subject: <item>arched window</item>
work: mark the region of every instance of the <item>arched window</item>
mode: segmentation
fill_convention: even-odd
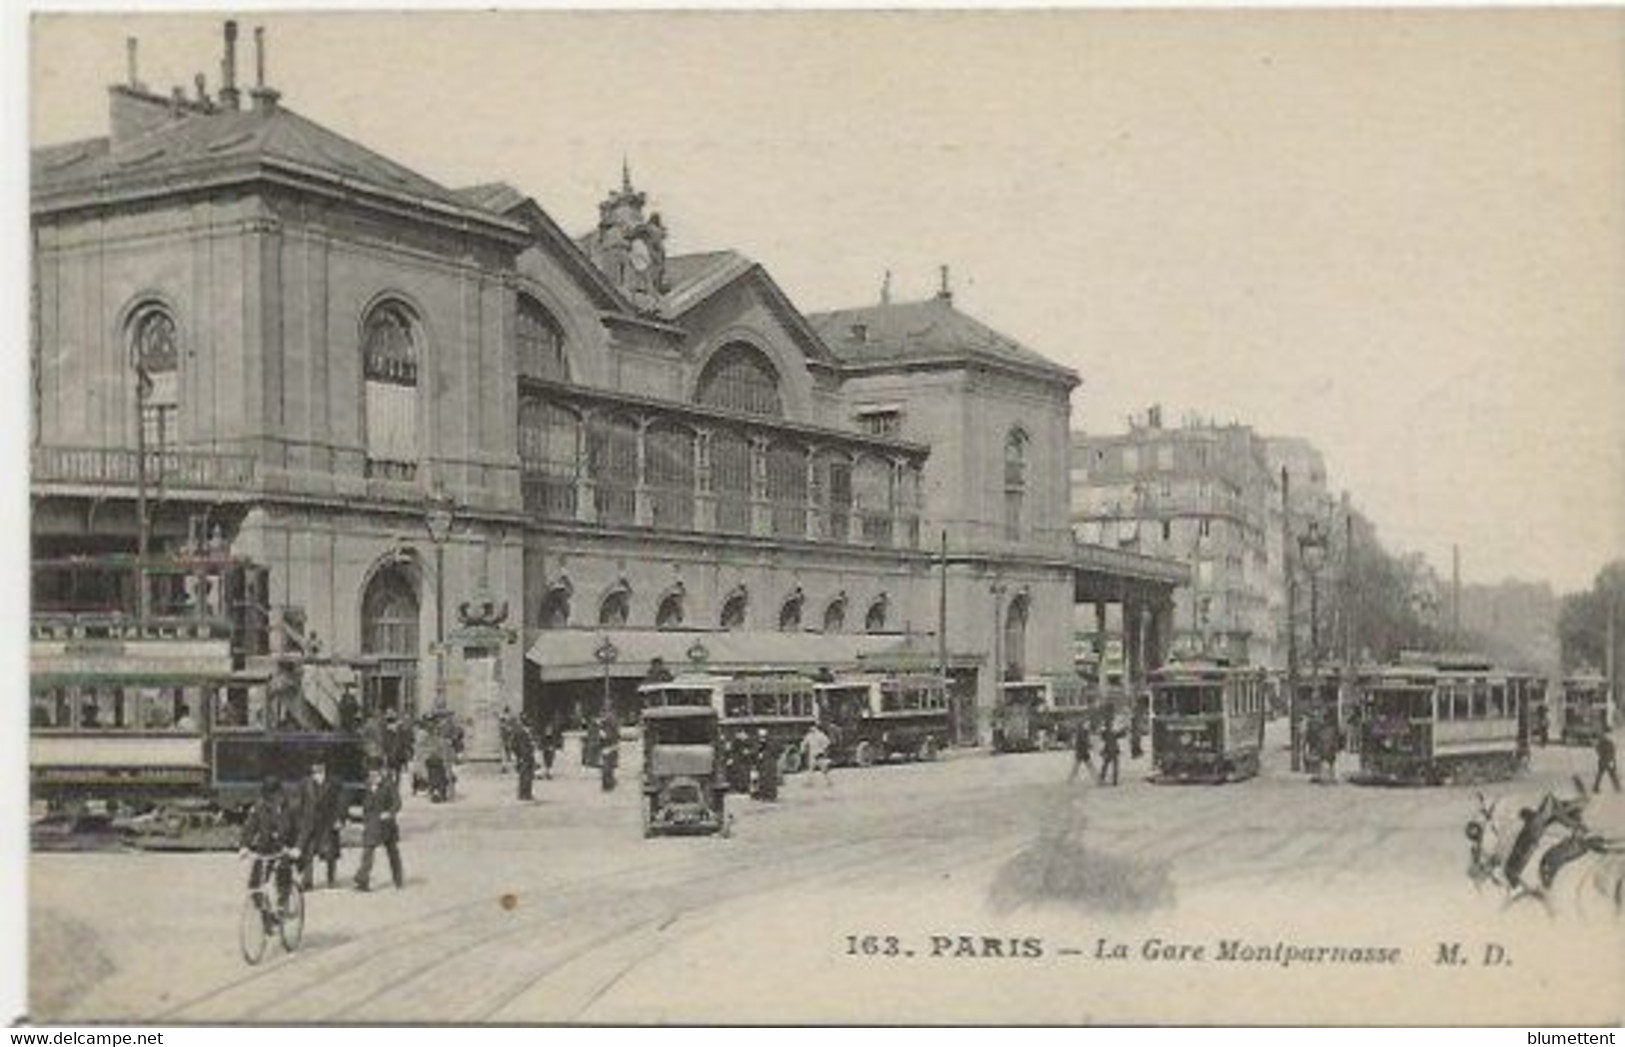
[[[764,353],[752,346],[742,343],[730,343],[717,351],[706,364],[697,386],[696,400],[702,404],[755,415],[783,417],[783,409],[778,387],[779,377],[777,371]]]
[[[377,668],[366,677],[365,701],[369,711],[395,711],[405,716],[411,716],[416,708],[417,660],[419,656],[419,598],[413,579],[403,566],[393,565],[379,570],[369,582],[362,599],[362,653],[377,658]]]
[[[656,627],[660,629],[673,629],[681,627],[684,622],[684,595],[680,592],[672,592],[663,597],[657,610],[656,621]]]
[[[844,597],[837,597],[827,605],[823,618],[823,632],[832,634],[844,631],[846,622],[846,601]]]
[[[600,606],[598,625],[608,627],[622,627],[628,624],[630,613],[630,591],[623,586],[615,589],[606,595]]]
[[[773,534],[785,537],[804,538],[806,534],[806,517],[808,490],[807,477],[807,451],[799,445],[781,441],[770,446],[767,453],[767,498],[770,504]]]
[[[519,414],[519,446],[526,511],[555,519],[574,519],[576,515],[579,448],[579,418],[567,408],[547,400],[527,399],[521,403]]]
[[[716,509],[716,529],[721,532],[749,534],[751,530],[753,485],[752,448],[748,439],[737,431],[723,429],[714,433],[710,441],[711,483]]]
[[[368,475],[410,480],[415,476],[419,454],[417,434],[417,392],[419,363],[417,323],[405,306],[397,302],[382,302],[369,313],[363,326],[362,346],[365,387],[364,408]]]
[[[639,430],[636,420],[622,416],[592,415],[587,428],[588,468],[594,482],[594,499],[598,523],[626,526],[636,523],[636,488],[638,476],[638,454]]]
[[[866,455],[859,460],[853,475],[853,495],[860,518],[861,533],[865,543],[881,546],[891,546],[893,538],[893,489],[894,469],[889,461]]]
[[[549,312],[532,298],[521,294],[518,299],[515,333],[519,374],[523,376],[565,382],[569,381],[569,371],[564,349],[564,338],[562,329]]]
[[[865,625],[865,631],[871,634],[885,632],[887,625],[888,598],[884,595],[880,595],[870,606],[866,614]]]
[[[819,535],[828,540],[844,543],[849,540],[853,505],[853,480],[851,459],[836,451],[825,451],[818,454],[813,472],[813,502],[817,507],[820,519]]]
[[[1005,443],[1004,454],[1004,528],[1006,540],[1019,540],[1022,535],[1022,521],[1026,479],[1026,466],[1028,439],[1023,431],[1018,428],[1010,432]]]
[[[179,399],[179,358],[176,327],[172,316],[161,305],[149,304],[139,308],[133,313],[129,330],[131,358],[136,369],[143,439],[148,450],[161,450],[176,442]]]
[[[539,609],[538,624],[541,629],[563,629],[568,627],[571,613],[570,592],[562,587],[554,587],[547,592]]]
[[[779,618],[779,631],[791,632],[800,630],[802,625],[804,596],[799,588],[790,594],[781,607]]]
[[[734,592],[725,600],[720,617],[720,627],[725,630],[739,630],[745,627],[748,605],[748,595],[742,588]]]
[[[1029,607],[1028,598],[1024,595],[1018,595],[1011,600],[1006,616],[1004,627],[1004,656],[1007,678],[1020,679],[1025,675],[1026,636]]]
[[[690,530],[694,527],[695,503],[695,435],[690,431],[666,422],[655,422],[647,430],[645,442],[645,460],[646,482],[649,492],[653,527]]]

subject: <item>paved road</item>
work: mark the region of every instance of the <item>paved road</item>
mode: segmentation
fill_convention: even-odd
[[[834,786],[792,779],[778,805],[739,804],[734,838],[641,840],[631,790],[604,796],[580,767],[537,787],[541,802],[520,807],[506,796],[511,779],[472,775],[456,804],[412,803],[403,817],[408,889],[312,894],[305,949],[250,970],[235,953],[243,869],[229,855],[41,854],[31,858],[37,1016],[131,1018],[167,1021],[530,1021],[874,1019],[1119,1021],[1464,1020],[1618,1020],[1625,1009],[1625,923],[1500,908],[1465,881],[1463,828],[1473,790],[1321,787],[1285,773],[1283,749],[1274,744],[1262,778],[1226,787],[1148,785],[1134,762],[1117,789],[1066,780],[1069,755],[975,756],[836,774]],[[1401,948],[1404,962],[1379,969],[1209,961],[1222,939]],[[1498,792],[1532,795],[1590,765],[1588,753],[1551,749],[1538,754],[1532,775]],[[1471,961],[1465,970],[1435,963],[1439,945],[1459,940]],[[1481,967],[1486,946],[1500,946],[1509,963]],[[1615,819],[1623,805],[1604,797],[1595,813]],[[1123,943],[1128,958],[1108,961],[1112,943]]]

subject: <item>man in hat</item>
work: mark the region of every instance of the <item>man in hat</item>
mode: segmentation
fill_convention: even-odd
[[[517,775],[517,798],[521,801],[531,801],[533,797],[533,785],[536,768],[536,754],[534,741],[527,725],[521,720],[514,720],[510,728],[510,738]]]
[[[247,885],[251,891],[257,891],[274,868],[279,909],[285,908],[291,888],[292,878],[291,863],[279,861],[284,850],[295,845],[296,837],[295,827],[280,778],[268,775],[262,782],[260,793],[244,821],[240,833],[240,858],[253,858]],[[267,934],[274,930],[276,917],[261,894],[256,893],[257,904],[260,909]]]
[[[609,792],[615,789],[619,754],[619,727],[613,709],[604,714],[601,729],[602,737],[600,757],[601,783],[602,791]]]
[[[340,853],[340,824],[343,818],[342,786],[329,776],[324,762],[318,761],[312,764],[309,775],[300,782],[297,795],[299,864],[302,886],[307,891],[313,889],[314,861],[318,855],[324,860],[326,868],[326,886],[332,887],[335,881],[337,861]]]
[[[1610,779],[1616,793],[1622,791],[1616,763],[1616,746],[1605,727],[1598,735],[1595,748],[1597,767],[1592,792],[1598,793],[1605,775]]]
[[[1101,753],[1102,759],[1098,780],[1100,784],[1105,784],[1109,771],[1113,787],[1119,784],[1119,770],[1120,742],[1123,732],[1116,726],[1114,710],[1108,710],[1104,726],[1101,732],[1102,742]]]
[[[778,746],[774,744],[766,728],[760,728],[756,743],[753,799],[766,802],[777,802],[779,789],[778,768],[780,754]]]
[[[401,805],[398,791],[392,779],[382,773],[379,767],[372,765],[367,770],[366,791],[362,801],[363,821],[363,854],[355,879],[355,889],[365,892],[370,890],[370,878],[375,851],[380,845],[385,848],[394,884],[398,890],[404,886],[404,872],[399,847],[399,831],[396,819]]]

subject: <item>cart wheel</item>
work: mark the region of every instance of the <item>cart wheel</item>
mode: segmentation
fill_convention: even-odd
[[[291,953],[297,950],[301,944],[305,921],[305,897],[299,881],[295,879],[291,884],[286,903],[282,908],[281,919],[278,926],[278,932],[282,945],[287,952]]]
[[[867,768],[873,766],[875,759],[875,752],[873,744],[866,739],[858,743],[854,751],[854,763],[861,768]]]
[[[264,926],[264,919],[257,903],[258,894],[251,891],[244,900],[239,923],[239,943],[243,958],[250,965],[257,965],[264,957],[269,937]]]

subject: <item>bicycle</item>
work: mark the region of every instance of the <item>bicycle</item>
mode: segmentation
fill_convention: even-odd
[[[250,887],[245,898],[239,925],[239,943],[243,957],[249,965],[256,965],[264,958],[270,939],[275,935],[289,954],[295,952],[301,944],[305,919],[305,897],[298,877],[297,852],[289,847],[274,856],[244,854],[265,865],[258,886]],[[271,895],[281,893],[276,884],[285,876],[287,880],[287,893],[279,903]]]

